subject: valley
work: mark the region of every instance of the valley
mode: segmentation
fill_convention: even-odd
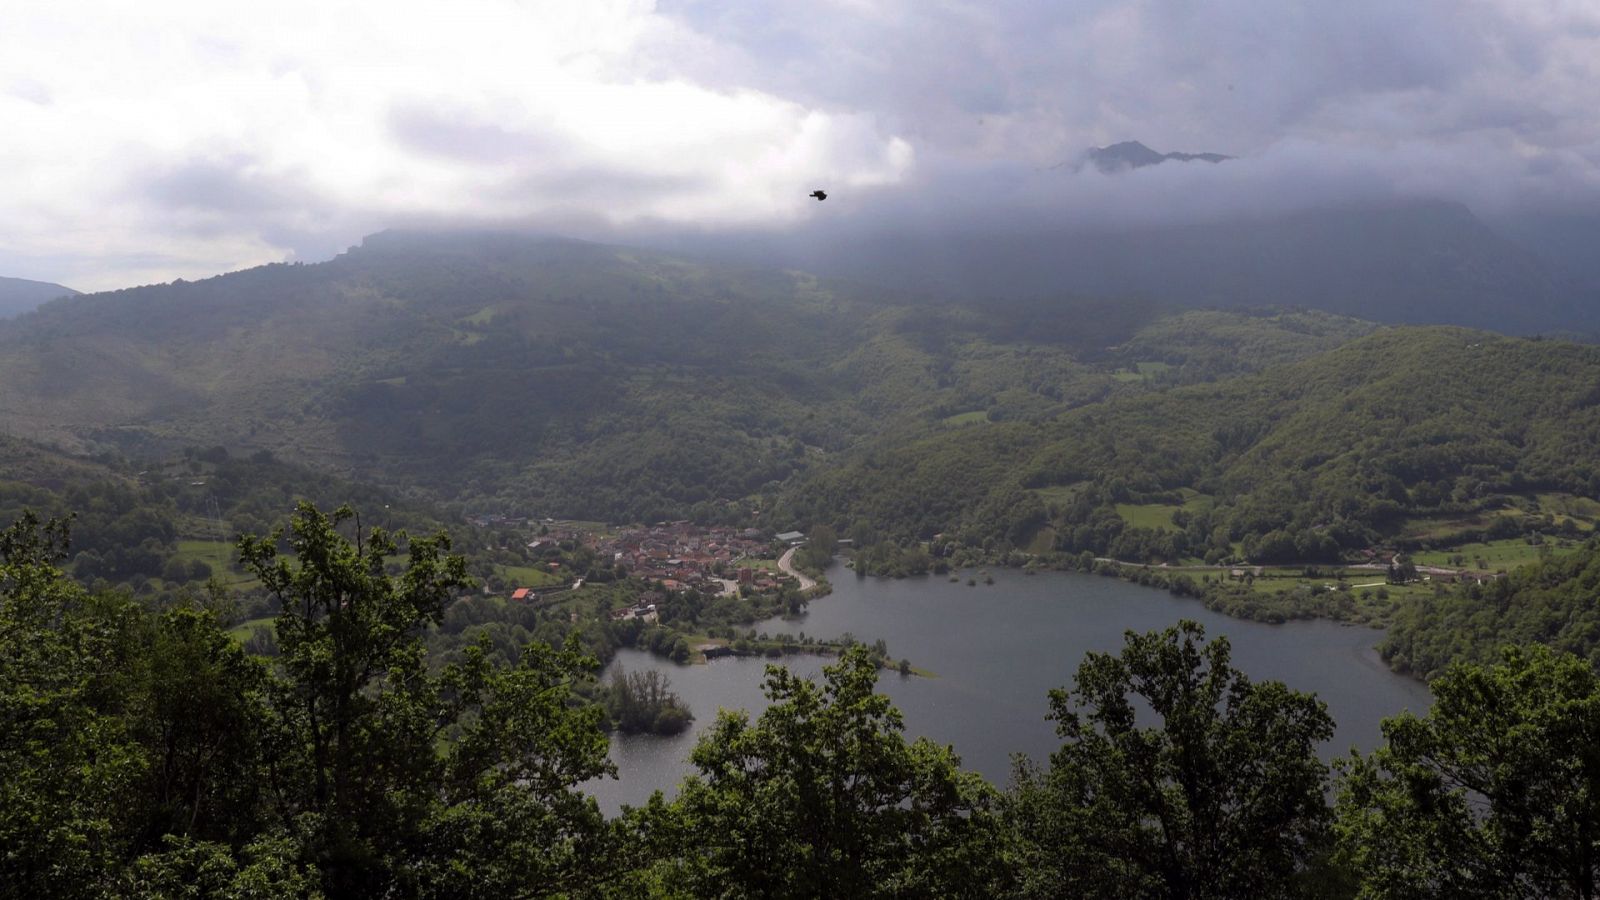
[[[1580,551],[1600,519],[1600,468],[1586,449],[1600,439],[1600,352],[1584,345],[1437,326],[1385,326],[1308,309],[1180,309],[1068,296],[1042,304],[973,297],[961,303],[784,271],[731,268],[627,248],[490,234],[436,235],[381,233],[327,264],[265,267],[197,282],[70,298],[0,326],[0,426],[8,435],[10,509],[79,510],[80,554],[73,573],[167,596],[217,575],[226,589],[250,593],[229,545],[238,533],[265,533],[314,476],[331,495],[383,506],[386,519],[468,530],[472,546],[501,548],[480,572],[499,597],[549,581],[532,529],[506,526],[550,517],[591,521],[601,530],[670,520],[761,536],[825,528],[842,539],[858,573],[905,575],[993,565],[1111,573],[1201,599],[1210,608],[1271,622],[1312,616],[1385,626],[1419,601]],[[723,591],[736,572],[677,572],[630,555],[625,568],[673,589]],[[84,484],[116,485],[112,506],[74,504]],[[136,560],[97,534],[111,527],[124,544],[146,547]],[[615,556],[586,537],[567,546]],[[142,515],[162,526],[114,526]],[[277,482],[272,500],[255,485]]]

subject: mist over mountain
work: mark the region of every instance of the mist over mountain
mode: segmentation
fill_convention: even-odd
[[[1528,213],[1492,222],[1493,227],[1510,237],[1548,263],[1571,275],[1591,297],[1600,296],[1600,214],[1572,212]]]
[[[1588,333],[1600,325],[1600,291],[1567,271],[1558,259],[1538,253],[1492,229],[1461,203],[1393,200],[1161,224],[1059,223],[1038,227],[963,226],[959,223],[930,223],[920,230],[833,231],[818,227],[790,237],[674,238],[664,242],[677,249],[765,264],[803,267],[823,274],[951,296],[1032,298],[1046,301],[1055,296],[1141,297],[1169,307],[1296,305],[1388,323],[1463,325],[1521,335],[1551,331]]]
[[[0,277],[0,318],[11,317],[34,309],[44,302],[61,297],[75,295],[79,292],[59,284],[7,277]]]
[[[1091,148],[1085,155],[1085,161],[1102,172],[1110,173],[1125,169],[1138,168],[1155,165],[1165,162],[1184,162],[1197,161],[1218,163],[1232,159],[1232,157],[1215,153],[1158,152],[1137,141],[1126,141],[1103,147]]]

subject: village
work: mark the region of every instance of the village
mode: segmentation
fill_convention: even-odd
[[[801,532],[786,532],[774,536],[758,529],[700,525],[685,520],[604,531],[548,520],[525,546],[534,556],[551,548],[584,546],[628,576],[652,583],[652,588],[640,594],[633,605],[611,611],[612,618],[656,621],[656,603],[667,593],[692,590],[708,595],[729,596],[768,594],[795,587],[804,588],[814,583],[788,568],[780,554],[805,542]],[[560,572],[559,561],[544,564],[561,581],[540,586],[515,586],[508,595],[513,602],[532,603],[556,598],[583,586],[582,576]]]

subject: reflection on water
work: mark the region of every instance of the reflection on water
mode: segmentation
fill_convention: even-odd
[[[1187,617],[1203,624],[1209,636],[1228,635],[1236,665],[1257,680],[1279,679],[1296,689],[1315,692],[1326,703],[1339,728],[1324,754],[1341,756],[1352,746],[1368,751],[1379,741],[1379,720],[1402,710],[1424,711],[1430,697],[1424,684],[1389,673],[1372,648],[1380,632],[1326,622],[1298,622],[1275,626],[1232,619],[1204,609],[1199,603],[1111,578],[1074,574],[995,571],[995,585],[970,587],[941,578],[859,579],[838,565],[829,572],[836,589],[799,620],[762,622],[757,631],[805,633],[828,639],[849,631],[861,640],[886,639],[893,658],[905,657],[938,677],[911,679],[886,671],[879,684],[903,712],[908,733],[953,745],[965,764],[1000,785],[1008,780],[1012,755],[1021,752],[1042,761],[1058,744],[1047,715],[1046,691],[1067,684],[1086,651],[1118,651],[1125,631],[1165,628]],[[687,755],[721,708],[759,710],[765,660],[728,658],[701,665],[681,666],[627,649],[614,664],[663,670],[697,718],[691,731],[675,737],[617,736],[610,749],[620,777],[588,785],[607,813],[644,802],[657,788],[670,793],[690,770]],[[801,674],[817,675],[827,659],[791,655],[783,663]]]

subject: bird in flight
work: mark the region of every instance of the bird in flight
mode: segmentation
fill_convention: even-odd
[[[822,190],[816,190],[807,195],[815,198],[816,200],[821,201],[825,200],[827,196],[826,192]]]

